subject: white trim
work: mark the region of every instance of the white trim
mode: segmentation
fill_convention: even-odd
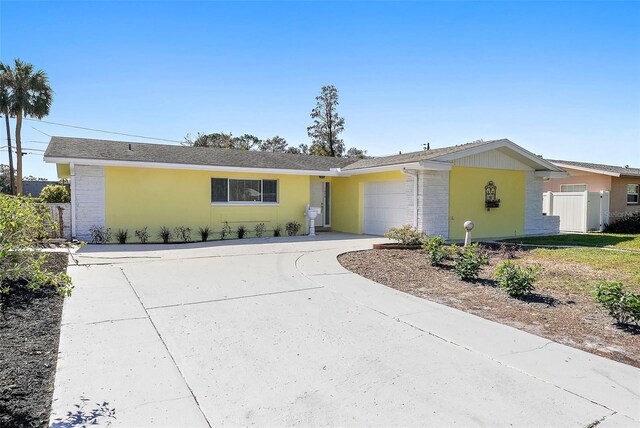
[[[568,164],[560,163],[552,163],[555,165],[561,168],[575,169],[576,170],[590,172],[598,174],[616,177],[620,177],[621,175],[622,174],[606,171],[590,168],[577,166]]]
[[[629,183],[625,186],[627,186],[626,197],[626,201],[627,205],[638,205],[640,202],[640,184],[636,183]],[[629,202],[628,199],[629,195],[634,195],[639,199],[635,202]],[[636,186],[637,191],[634,193],[629,193],[629,186]]]
[[[401,170],[404,168],[409,169],[421,169],[420,162],[412,162],[410,163],[398,164],[381,166],[373,167],[368,167],[344,171],[342,170],[336,175],[341,176],[359,175],[390,171]]]
[[[508,148],[547,170],[556,171],[561,171],[558,167],[552,163],[532,153],[512,142],[508,140],[498,140],[456,152],[436,157],[434,160],[446,161],[450,161],[471,155],[480,153],[491,150],[498,149],[504,147]]]
[[[584,186],[585,190],[583,191],[588,191],[588,185],[585,183],[564,183],[560,184],[560,193],[566,193],[570,191],[566,191],[562,190],[563,188],[563,186]]]
[[[417,173],[412,173],[404,168],[400,171],[405,175],[413,177],[414,181],[413,196],[414,207],[413,218],[413,226],[417,229],[419,229],[418,220],[418,182],[419,178]]]
[[[277,206],[281,205],[279,203],[259,202],[245,202],[247,203],[239,202],[211,202],[211,206]]]
[[[450,171],[454,165],[450,162],[436,161],[430,160],[424,160],[420,162],[420,165],[423,169],[439,171]]]
[[[76,196],[75,173],[75,163],[70,163],[70,177],[71,199],[71,237],[76,238]]]
[[[335,171],[325,170],[305,170],[266,168],[239,167],[204,165],[184,164],[149,162],[110,160],[82,159],[80,158],[64,158],[44,157],[45,163],[74,163],[83,165],[100,166],[115,166],[168,169],[200,170],[209,171],[241,172],[250,173],[280,174],[291,175],[317,175],[332,176],[345,175]]]
[[[566,172],[562,171],[534,171],[534,176],[540,178],[564,178],[569,176],[570,175]]]

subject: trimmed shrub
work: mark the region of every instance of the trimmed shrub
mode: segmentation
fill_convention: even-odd
[[[181,226],[175,228],[175,234],[176,238],[186,243],[191,241],[191,229],[187,227],[183,227]]]
[[[477,279],[482,266],[488,264],[488,259],[483,249],[479,246],[478,242],[464,247],[460,248],[454,258],[454,270],[460,279],[466,281],[472,281]]]
[[[265,230],[265,225],[264,223],[260,223],[255,225],[254,230],[256,237],[260,238],[263,237]]]
[[[424,250],[431,265],[434,266],[438,266],[442,264],[442,262],[448,258],[448,253],[445,247],[444,248],[445,240],[440,236],[436,236],[424,240],[422,247]]]
[[[226,221],[225,221],[220,232],[220,239],[223,240],[228,236],[231,234],[231,228],[228,222]]]
[[[163,225],[160,229],[158,236],[161,238],[164,244],[168,244],[171,237],[171,232],[169,228],[164,226]]]
[[[626,290],[621,282],[613,281],[600,281],[593,290],[593,294],[596,301],[601,304],[618,323],[625,324],[635,323],[636,325],[640,325],[640,294],[636,294],[628,290]]]
[[[275,237],[279,237],[281,236],[282,228],[280,224],[273,229],[273,236]]]
[[[204,228],[202,227],[199,228],[200,238],[201,236],[201,242],[206,242],[211,232],[209,226],[205,226]]]
[[[116,233],[116,238],[119,244],[125,244],[128,238],[128,230],[126,229],[119,229]]]
[[[402,245],[411,246],[416,245],[420,245],[426,236],[423,232],[418,231],[415,227],[408,224],[398,228],[389,228],[388,232],[384,234],[385,237],[398,243]]]
[[[91,242],[94,244],[105,244],[111,241],[111,229],[103,227],[104,226],[92,225],[89,230],[91,237]]]
[[[640,233],[640,212],[635,212],[633,213],[625,213],[616,217],[614,221],[607,225],[605,231],[613,233]]]
[[[296,221],[286,222],[285,228],[286,232],[287,232],[288,236],[293,236],[297,235],[301,227],[301,224]]]
[[[26,282],[25,287],[32,291],[37,291],[43,286],[52,286],[59,294],[67,296],[71,294],[72,286],[70,277],[65,274],[53,274],[42,269],[46,258],[41,250],[32,245],[44,236],[49,236],[55,228],[55,224],[51,219],[48,208],[30,198],[0,195],[0,251],[0,304],[20,282]]]
[[[39,196],[44,202],[51,203],[71,203],[71,198],[70,187],[65,185],[46,185],[42,190]]]
[[[505,260],[496,267],[495,276],[500,287],[504,288],[510,296],[518,298],[530,293],[535,289],[534,284],[538,277],[540,270],[540,266],[522,267],[509,260]]]
[[[146,226],[142,228],[134,231],[135,235],[143,245],[144,244],[148,241],[149,236],[148,229]]]
[[[245,237],[246,233],[246,229],[244,225],[239,225],[236,231],[236,232],[238,239],[242,239]]]

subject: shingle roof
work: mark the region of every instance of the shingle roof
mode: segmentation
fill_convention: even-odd
[[[555,164],[561,164],[569,166],[574,166],[580,168],[584,168],[606,172],[616,173],[622,176],[640,177],[640,168],[627,167],[621,166],[616,166],[601,164],[571,161],[559,160],[545,159],[548,161]]]
[[[63,137],[52,137],[45,153],[45,158],[64,158],[77,159],[181,164],[194,165],[284,169],[322,171],[327,171],[331,168],[340,168],[354,162],[354,159],[279,153],[195,147],[188,147],[175,145],[140,143],[133,143],[117,141]]]
[[[477,147],[500,141],[509,141],[505,139],[501,140],[482,141],[447,147],[413,152],[395,155],[364,159],[360,160],[343,168],[344,171],[367,168],[417,162],[435,159],[442,156]]]

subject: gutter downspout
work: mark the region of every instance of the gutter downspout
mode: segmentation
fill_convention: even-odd
[[[413,226],[417,229],[419,229],[418,224],[418,174],[410,173],[405,167],[400,171],[405,175],[410,176],[414,178],[414,211]]]

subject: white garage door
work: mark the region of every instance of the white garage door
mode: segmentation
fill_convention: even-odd
[[[385,182],[371,182],[365,183],[364,194],[364,217],[363,221],[365,234],[382,235],[387,232],[389,227],[397,227],[407,223],[406,212],[407,214],[407,202],[405,190],[405,182],[401,181],[389,181]]]

